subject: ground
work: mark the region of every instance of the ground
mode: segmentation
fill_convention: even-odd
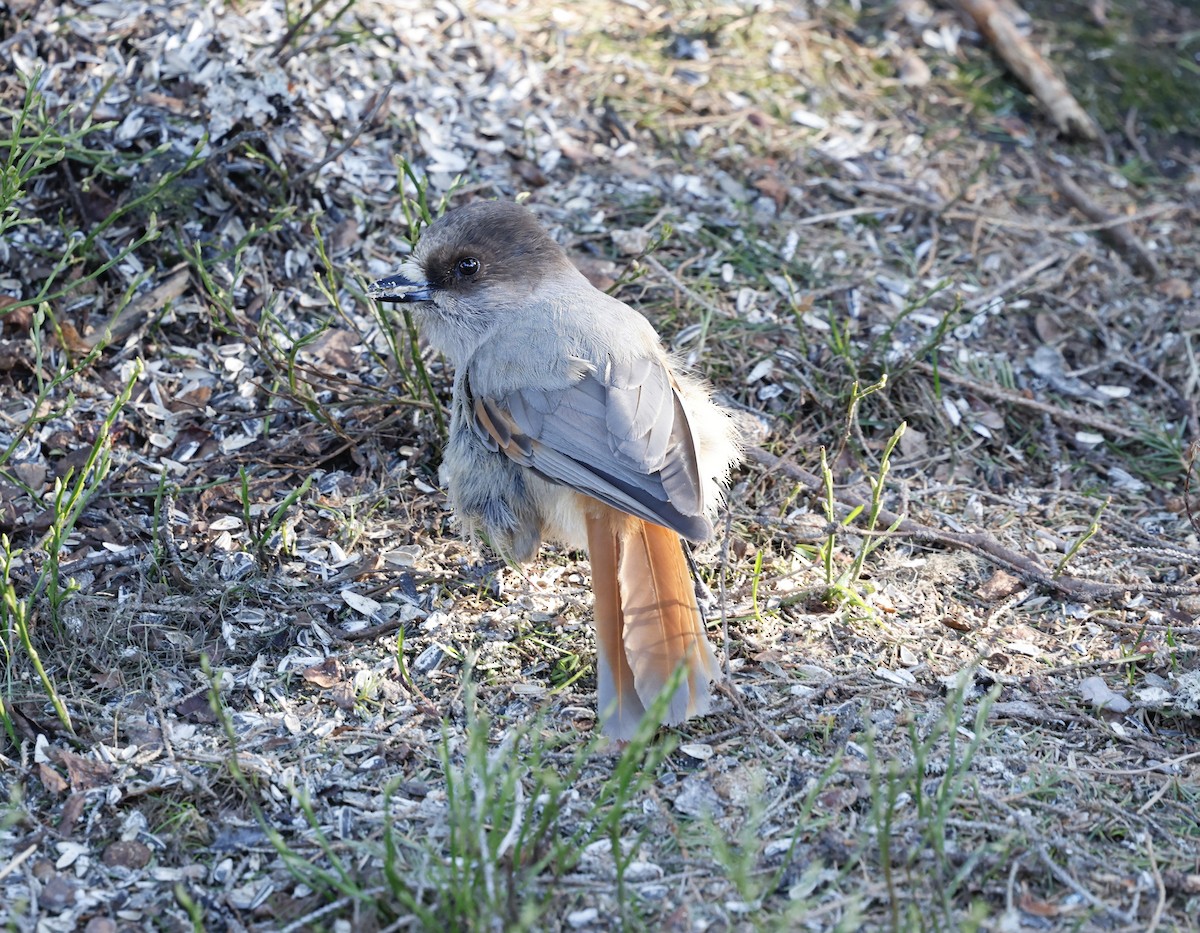
[[[12,930],[739,929],[1196,929],[1199,912],[1200,551],[1194,491],[1200,328],[1194,107],[1200,18],[1184,3],[1035,3],[1030,35],[1100,124],[1099,142],[1064,139],[957,12],[923,2],[693,5],[625,2],[70,3],[13,0],[0,6],[0,155],[0,658],[0,918]],[[675,351],[737,412],[748,441],[717,540],[695,551],[714,641],[729,671],[711,715],[613,748],[597,734],[587,558],[550,549],[522,569],[459,537],[436,478],[451,374],[402,317],[365,299],[366,283],[394,270],[430,214],[476,197],[524,198],[594,282],[643,310]]]

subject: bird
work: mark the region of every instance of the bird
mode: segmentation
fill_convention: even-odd
[[[591,566],[597,651],[597,706],[602,732],[616,741],[630,741],[660,694],[672,689],[660,719],[671,727],[708,712],[721,667],[709,640],[681,538],[700,544],[714,537],[713,523],[742,446],[734,418],[713,399],[710,385],[684,371],[668,354],[652,325],[639,311],[593,286],[527,206],[503,200],[478,200],[449,210],[425,228],[398,272],[372,283],[366,293],[377,301],[409,305],[420,334],[454,367],[450,423],[440,476],[463,533],[481,538],[507,560],[523,563],[533,559],[544,541],[588,552]]]

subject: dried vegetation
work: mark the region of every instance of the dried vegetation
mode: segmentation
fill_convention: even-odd
[[[1133,111],[1096,146],[1063,143],[954,15],[917,1],[859,4],[450,3],[9,2],[0,9],[0,156],[0,655],[4,662],[0,792],[0,915],[9,929],[844,929],[1194,929],[1200,908],[1200,831],[1197,827],[1200,589],[1192,467],[1200,396],[1196,137],[1142,129]],[[596,740],[586,561],[558,552],[519,572],[455,537],[436,478],[447,371],[361,294],[409,248],[421,203],[525,194],[595,282],[636,303],[743,415],[754,444],[732,495],[725,539],[697,555],[732,678],[712,717],[614,751]],[[1161,55],[1195,55],[1198,25],[1183,5],[1166,4],[1179,27]]]

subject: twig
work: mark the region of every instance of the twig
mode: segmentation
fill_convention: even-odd
[[[1091,220],[1111,224],[1101,232],[1104,237],[1140,269],[1152,278],[1160,278],[1161,270],[1154,256],[1142,241],[1133,233],[1125,219],[1114,216],[1090,198],[1088,194],[1063,171],[1055,171],[1053,177],[1057,188],[1069,202]]]
[[[24,862],[37,851],[38,846],[35,843],[16,855],[4,866],[0,870],[0,881],[14,871]]]
[[[888,213],[897,209],[894,205],[879,205],[877,206],[862,206],[808,216],[792,222],[792,226],[799,226],[816,225],[835,220],[850,217],[872,214]],[[936,210],[936,205],[925,204],[924,206],[931,210]]]
[[[988,384],[939,368],[935,371],[939,380],[961,386],[976,394],[1047,414],[1053,419],[1070,422],[1088,427],[1106,434],[1128,439],[1135,440],[1143,437],[1139,432],[1094,415],[1072,411],[1034,399],[1027,398],[1019,393],[999,386]],[[931,375],[936,374],[932,365],[923,361],[912,361],[911,368]]]
[[[298,34],[306,27],[311,20],[330,0],[316,0],[307,11],[299,16],[276,45],[273,53],[278,59],[278,63],[280,67],[295,53],[295,49],[289,50],[284,55],[284,51]]]
[[[1070,234],[1103,231],[1116,226],[1141,222],[1184,209],[1182,205],[1174,203],[1157,204],[1126,216],[1109,216],[1104,220],[1085,224],[1055,223],[1006,217],[978,210],[972,210],[956,199],[941,201],[911,195],[897,189],[893,186],[864,180],[853,182],[853,192],[884,198],[930,212],[932,216],[953,220],[969,221],[1042,234]],[[890,209],[885,205],[874,205],[869,207],[852,208],[806,218],[801,222],[810,224],[853,214],[883,213]],[[835,196],[849,200],[855,197],[844,184],[822,179],[814,183],[830,190]]]
[[[1006,915],[1011,916],[1016,916],[1015,897],[1016,880],[1020,867],[1021,859],[1014,859],[1010,866],[1006,890]]]
[[[720,555],[719,575],[718,579],[722,636],[723,643],[722,648],[725,656],[724,665],[724,681],[732,681],[731,660],[732,651],[729,636],[726,576],[729,571],[729,549],[731,540],[732,510],[727,507],[725,525]],[[699,580],[699,576],[694,573],[694,579]]]
[[[751,708],[735,687],[730,683],[723,682],[718,686],[721,692],[726,694],[733,702],[742,720],[750,720],[790,759],[803,766],[804,760],[795,747],[787,742],[756,710]]]
[[[357,901],[367,901],[377,896],[388,893],[388,889],[384,887],[376,887],[351,896],[347,896],[322,906],[308,913],[282,928],[281,933],[292,933],[304,929],[313,929],[316,925],[314,921],[343,909],[353,904]]]
[[[1051,117],[1062,133],[1088,140],[1096,140],[1100,135],[1096,124],[1073,96],[1068,88],[1034,47],[1017,29],[1010,18],[991,0],[957,0],[958,6],[974,19],[980,30],[1008,67],[1025,86],[1029,88]]]
[[[1047,842],[1037,830],[1028,814],[1012,807],[993,796],[990,801],[1006,813],[1027,836],[1029,844],[1040,860],[1056,879],[1093,907],[1126,924],[1132,923],[1134,918],[1129,914],[1107,904],[1082,885],[1067,869],[1057,863],[1051,856],[1047,847]]]
[[[1155,160],[1149,153],[1137,133],[1137,118],[1138,112],[1137,107],[1133,106],[1128,110],[1123,126],[1124,131],[1127,139],[1134,148],[1140,158],[1148,165],[1154,164]]]
[[[1124,657],[1100,659],[1069,664],[1048,668],[1040,668],[1034,673],[1016,677],[1013,682],[1027,685],[1040,680],[1083,671],[1097,671],[1139,664],[1153,656],[1153,651],[1128,655]],[[1132,627],[1140,630],[1146,627],[1146,622]],[[1200,651],[1198,646],[1195,651]]]
[[[727,313],[718,306],[691,288],[679,277],[651,255],[646,255],[641,259],[657,273],[665,278],[679,291],[696,305],[719,318],[726,317]]]
[[[123,307],[119,307],[111,317],[84,338],[84,345],[90,349],[98,346],[123,345],[132,334],[149,323],[154,315],[164,310],[166,306],[180,297],[186,290],[191,272],[185,263],[180,263],[166,273],[157,286],[148,292],[139,295]]]
[[[65,574],[77,574],[83,571],[101,567],[131,563],[136,559],[145,556],[149,550],[149,545],[142,543],[124,546],[121,551],[99,551],[69,562],[65,562],[60,565],[61,571]]]
[[[990,305],[1003,295],[1015,289],[1046,269],[1064,260],[1065,254],[1057,251],[1043,258],[1005,281],[1000,283],[982,294],[974,297],[963,306],[968,310],[973,311],[982,310]],[[1071,261],[1080,254],[1076,253],[1071,257]]]
[[[357,128],[343,143],[336,148],[328,147],[325,157],[296,176],[296,181],[309,176],[314,176],[329,163],[334,161],[355,145],[363,132],[374,124],[375,118],[395,86],[394,82],[376,93],[375,98],[368,107]]]
[[[1157,895],[1157,901],[1150,921],[1146,928],[1146,933],[1151,933],[1159,927],[1166,903],[1166,887],[1157,863],[1152,840],[1152,834],[1147,833],[1146,838],[1147,851],[1149,859],[1151,874],[1154,881]],[[1165,782],[1164,789],[1168,786]]]
[[[1127,924],[1132,923],[1133,917],[1105,903],[1080,883],[1066,868],[1061,866],[1051,857],[1044,841],[1039,837],[1035,837],[1030,840],[1034,850],[1047,869],[1064,885],[1095,908]],[[1026,831],[1033,835],[1032,828],[1026,826]]]
[[[1148,583],[1114,584],[1085,580],[1063,574],[1055,575],[1053,570],[1032,559],[1003,546],[990,535],[983,532],[959,532],[937,529],[898,515],[887,509],[881,509],[878,516],[879,526],[895,526],[894,535],[910,537],[918,541],[965,549],[977,554],[990,562],[1046,589],[1082,602],[1099,602],[1125,599],[1132,593],[1152,593],[1158,595],[1192,595],[1200,592],[1200,587]],[[817,494],[824,495],[824,485],[819,477],[758,447],[749,447],[746,451],[747,457],[772,471],[781,472]],[[838,506],[844,511],[871,508],[870,496],[844,489],[837,497]]]
[[[1024,230],[1047,234],[1070,234],[1103,231],[1117,226],[1151,219],[1160,215],[1180,210],[1182,206],[1171,203],[1154,206],[1124,217],[1113,216],[1106,220],[1085,224],[1046,223],[1008,218],[986,213],[963,210],[948,210],[942,216],[951,220],[970,220],[1008,228]]]
[[[1155,808],[1168,791],[1178,787],[1177,782],[1173,776],[1164,776],[1157,791],[1142,805],[1138,808],[1136,812],[1138,816],[1143,816],[1151,810]]]
[[[1113,776],[1135,776],[1157,772],[1165,774],[1171,774],[1165,769],[1200,757],[1200,751],[1186,754],[1144,767],[1131,769],[1114,769],[1098,767],[1078,767],[1079,772],[1103,774]]]

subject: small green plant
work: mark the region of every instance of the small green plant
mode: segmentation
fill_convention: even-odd
[[[173,890],[176,901],[186,912],[191,922],[194,933],[203,933],[206,929],[204,922],[204,908],[190,894],[185,886],[181,883],[177,883]]]
[[[259,512],[247,526],[250,532],[252,544],[260,562],[265,563],[271,555],[279,552],[290,553],[294,545],[295,535],[288,520],[289,512],[295,504],[308,494],[314,479],[310,474],[276,506],[268,511]],[[242,470],[243,514],[250,515],[248,498],[249,492],[246,473]]]
[[[91,149],[89,136],[113,128],[114,123],[93,123],[89,114],[76,126],[69,126],[70,114],[49,116],[44,95],[38,90],[42,73],[24,76],[25,92],[20,110],[0,107],[0,114],[12,118],[13,134],[0,140],[0,151],[6,149],[0,168],[0,235],[15,226],[44,223],[43,219],[23,209],[22,202],[30,183],[39,175],[60,162],[68,161],[85,166],[95,176],[120,176],[131,164],[150,163],[169,154],[169,143],[134,158],[117,155],[105,144]],[[4,308],[4,315],[26,307],[40,307],[86,288],[147,244],[157,239],[161,231],[155,212],[168,202],[177,182],[203,162],[201,142],[187,158],[178,161],[132,197],[121,202],[106,218],[82,231],[62,228],[64,246],[35,291]],[[106,232],[134,220],[141,233],[116,248],[101,249]],[[111,317],[115,319],[133,296],[134,281]],[[96,351],[103,349],[106,335],[101,334]]]
[[[819,557],[824,570],[825,600],[830,605],[850,604],[861,610],[870,611],[868,606],[856,588],[861,581],[867,558],[899,525],[900,518],[882,533],[878,533],[879,518],[883,508],[883,493],[890,468],[890,458],[906,427],[902,421],[883,448],[876,474],[867,476],[872,496],[866,507],[860,505],[850,510],[844,518],[837,519],[838,504],[834,489],[834,479],[825,448],[821,449],[820,469],[825,493],[821,504],[831,529],[819,549]],[[848,566],[839,571],[835,564],[840,532],[849,528],[865,511],[865,518],[860,527],[862,540]],[[848,443],[860,399],[886,386],[886,376],[879,382],[862,390],[854,383],[846,426],[839,451]]]
[[[44,692],[64,728],[74,732],[70,716],[34,645],[32,628],[40,600],[45,596],[51,621],[61,636],[62,632],[62,609],[76,589],[73,579],[63,580],[61,560],[62,551],[83,510],[103,485],[111,465],[111,437],[113,425],[129,399],[142,370],[140,361],[133,365],[126,383],[101,422],[85,463],[78,473],[71,471],[55,481],[49,525],[42,542],[44,557],[29,589],[20,594],[12,575],[13,564],[22,552],[14,548],[8,536],[0,536],[0,647],[11,662],[16,647],[11,640],[13,635],[32,665]],[[4,726],[11,731],[11,721],[4,713]]]
[[[769,843],[763,836],[773,818],[766,803],[769,799],[761,780],[754,780],[745,818],[732,838],[710,820],[705,825],[708,846],[712,856],[734,886],[754,922],[772,930],[795,929],[820,900],[813,895],[821,884],[818,877],[826,868],[821,862],[809,865],[798,881],[792,884],[787,903],[783,907],[770,896],[782,888],[786,876],[792,873],[802,840],[817,837],[837,818],[833,812],[818,813],[818,801],[829,789],[831,782],[841,769],[843,754],[834,754],[807,788],[795,812],[788,818],[793,824],[787,848],[769,871],[761,866]],[[859,928],[852,909],[835,929],[852,930]]]
[[[643,249],[629,259],[620,275],[611,287],[607,289],[608,294],[616,295],[624,288],[642,278],[646,272],[645,258],[662,249],[669,241],[673,234],[672,224],[664,222],[656,230]]]
[[[285,0],[283,5],[285,18],[290,27],[277,44],[275,50],[276,57],[283,63],[308,42],[300,43],[299,39],[309,25],[330,0],[313,0],[306,10],[297,10],[289,0]],[[338,22],[355,4],[358,0],[343,0],[342,4],[324,24],[324,30],[332,29]]]
[[[1054,569],[1052,574],[1055,578],[1063,573],[1072,559],[1101,529],[1100,518],[1111,502],[1111,497],[1106,497],[1097,509],[1087,530],[1073,541]]]
[[[623,750],[582,812],[572,812],[578,798],[571,792],[606,741],[597,735],[564,751],[567,740],[548,729],[541,717],[507,728],[497,741],[490,717],[479,710],[469,673],[465,697],[467,717],[460,741],[445,730],[437,752],[446,786],[446,834],[411,836],[394,815],[393,799],[400,781],[393,781],[383,790],[383,808],[387,816],[381,846],[355,842],[349,855],[327,837],[306,792],[291,786],[290,794],[310,830],[305,837],[319,851],[314,855],[298,851],[273,822],[260,800],[265,796],[257,778],[241,768],[234,726],[220,694],[219,677],[202,659],[212,705],[230,749],[226,761],[230,777],[243,792],[260,825],[291,874],[328,898],[330,903],[389,922],[408,915],[424,930],[472,929],[541,930],[556,891],[552,880],[574,870],[588,846],[600,839],[611,840],[620,901],[625,906],[624,871],[637,855],[637,846],[621,845],[630,802],[654,781],[664,759],[675,747],[670,738],[655,742],[655,723],[664,711],[670,689],[666,689],[637,734]]]
[[[978,703],[968,741],[963,745],[959,724],[967,713],[967,693],[972,681],[972,672],[966,671],[948,695],[941,714],[928,723],[926,734],[919,733],[919,719],[915,717],[907,725],[911,758],[907,765],[893,757],[885,763],[880,760],[877,738],[872,728],[865,737],[871,788],[870,820],[862,844],[868,859],[873,850],[887,887],[892,929],[923,928],[959,929],[962,919],[955,911],[957,896],[984,862],[996,854],[989,846],[968,853],[964,864],[946,846],[955,812],[964,806],[974,759],[987,736],[987,717],[1001,690],[995,685]],[[934,886],[939,893],[938,915],[914,916],[917,906],[903,897],[898,876],[924,858],[923,852],[932,852],[940,883]],[[1008,839],[996,844],[1008,846]],[[905,809],[916,811],[911,817]]]

